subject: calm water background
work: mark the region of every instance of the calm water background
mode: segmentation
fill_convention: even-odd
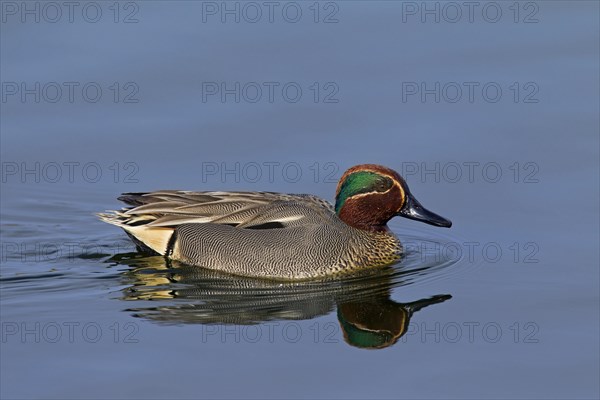
[[[72,12],[40,3],[2,2],[1,51],[1,317],[2,325],[0,391],[2,398],[276,398],[283,397],[470,398],[599,398],[599,4],[593,1],[477,4],[472,15],[461,3],[358,1],[276,3],[270,22],[268,8],[234,3],[148,1],[80,3]],[[303,289],[273,288],[261,298],[258,292],[186,294],[200,280],[169,280],[164,261],[137,260],[124,233],[95,219],[92,213],[119,207],[116,197],[120,192],[165,189],[266,190],[316,194],[331,200],[343,169],[364,161],[380,163],[404,172],[412,191],[424,205],[454,221],[451,231],[402,220],[393,220],[391,227],[412,244],[411,255],[397,270],[432,267],[405,279],[393,278],[388,295],[401,304],[445,293],[453,298],[414,313],[408,332],[391,347],[369,351],[346,344],[335,310],[339,283],[326,283],[313,301]],[[206,325],[234,314],[239,323]],[[239,23],[224,9],[240,9]],[[279,300],[299,289],[300,299]],[[221,82],[233,92],[220,97]],[[25,6],[41,13],[21,15]],[[210,301],[233,310],[220,311]],[[271,102],[267,84],[274,88]]]

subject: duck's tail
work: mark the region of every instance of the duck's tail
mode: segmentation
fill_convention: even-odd
[[[134,215],[125,213],[126,209],[121,211],[108,211],[105,213],[100,213],[96,214],[102,221],[122,228],[132,239],[137,245],[143,249],[155,252],[161,255],[165,255],[171,238],[175,229],[174,227],[154,226],[148,226],[149,223],[157,219],[157,216],[152,214],[140,214]]]

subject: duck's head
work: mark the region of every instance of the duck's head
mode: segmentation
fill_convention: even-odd
[[[348,169],[341,178],[336,191],[336,199],[335,210],[337,214],[345,223],[356,228],[372,231],[379,231],[386,230],[386,224],[393,217],[400,216],[441,227],[451,227],[452,222],[424,208],[411,193],[404,179],[396,172],[386,167],[373,164],[361,164]]]
[[[412,314],[425,307],[451,299],[452,295],[439,295],[409,303],[398,303],[389,298],[389,294],[379,297],[369,300],[346,302],[338,305],[338,317],[346,342],[353,346],[368,349],[375,349],[387,347],[396,343],[401,336],[406,335]]]

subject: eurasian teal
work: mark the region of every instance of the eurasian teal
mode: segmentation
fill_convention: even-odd
[[[425,209],[411,194],[405,181],[397,172],[379,165],[364,164],[352,167],[343,174],[337,187],[335,206],[316,196],[304,194],[286,194],[267,192],[199,192],[166,190],[146,193],[125,193],[119,199],[131,207],[99,215],[102,220],[123,228],[141,250],[148,250],[181,262],[238,275],[285,280],[311,279],[368,268],[390,265],[402,258],[403,250],[401,242],[387,227],[387,222],[396,215],[442,227],[451,227],[450,221]]]

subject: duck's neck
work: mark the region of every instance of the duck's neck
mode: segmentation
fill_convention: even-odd
[[[388,233],[389,229],[386,223],[382,223],[373,218],[372,214],[363,214],[351,207],[342,207],[337,214],[340,219],[348,225],[354,228],[373,233]]]

